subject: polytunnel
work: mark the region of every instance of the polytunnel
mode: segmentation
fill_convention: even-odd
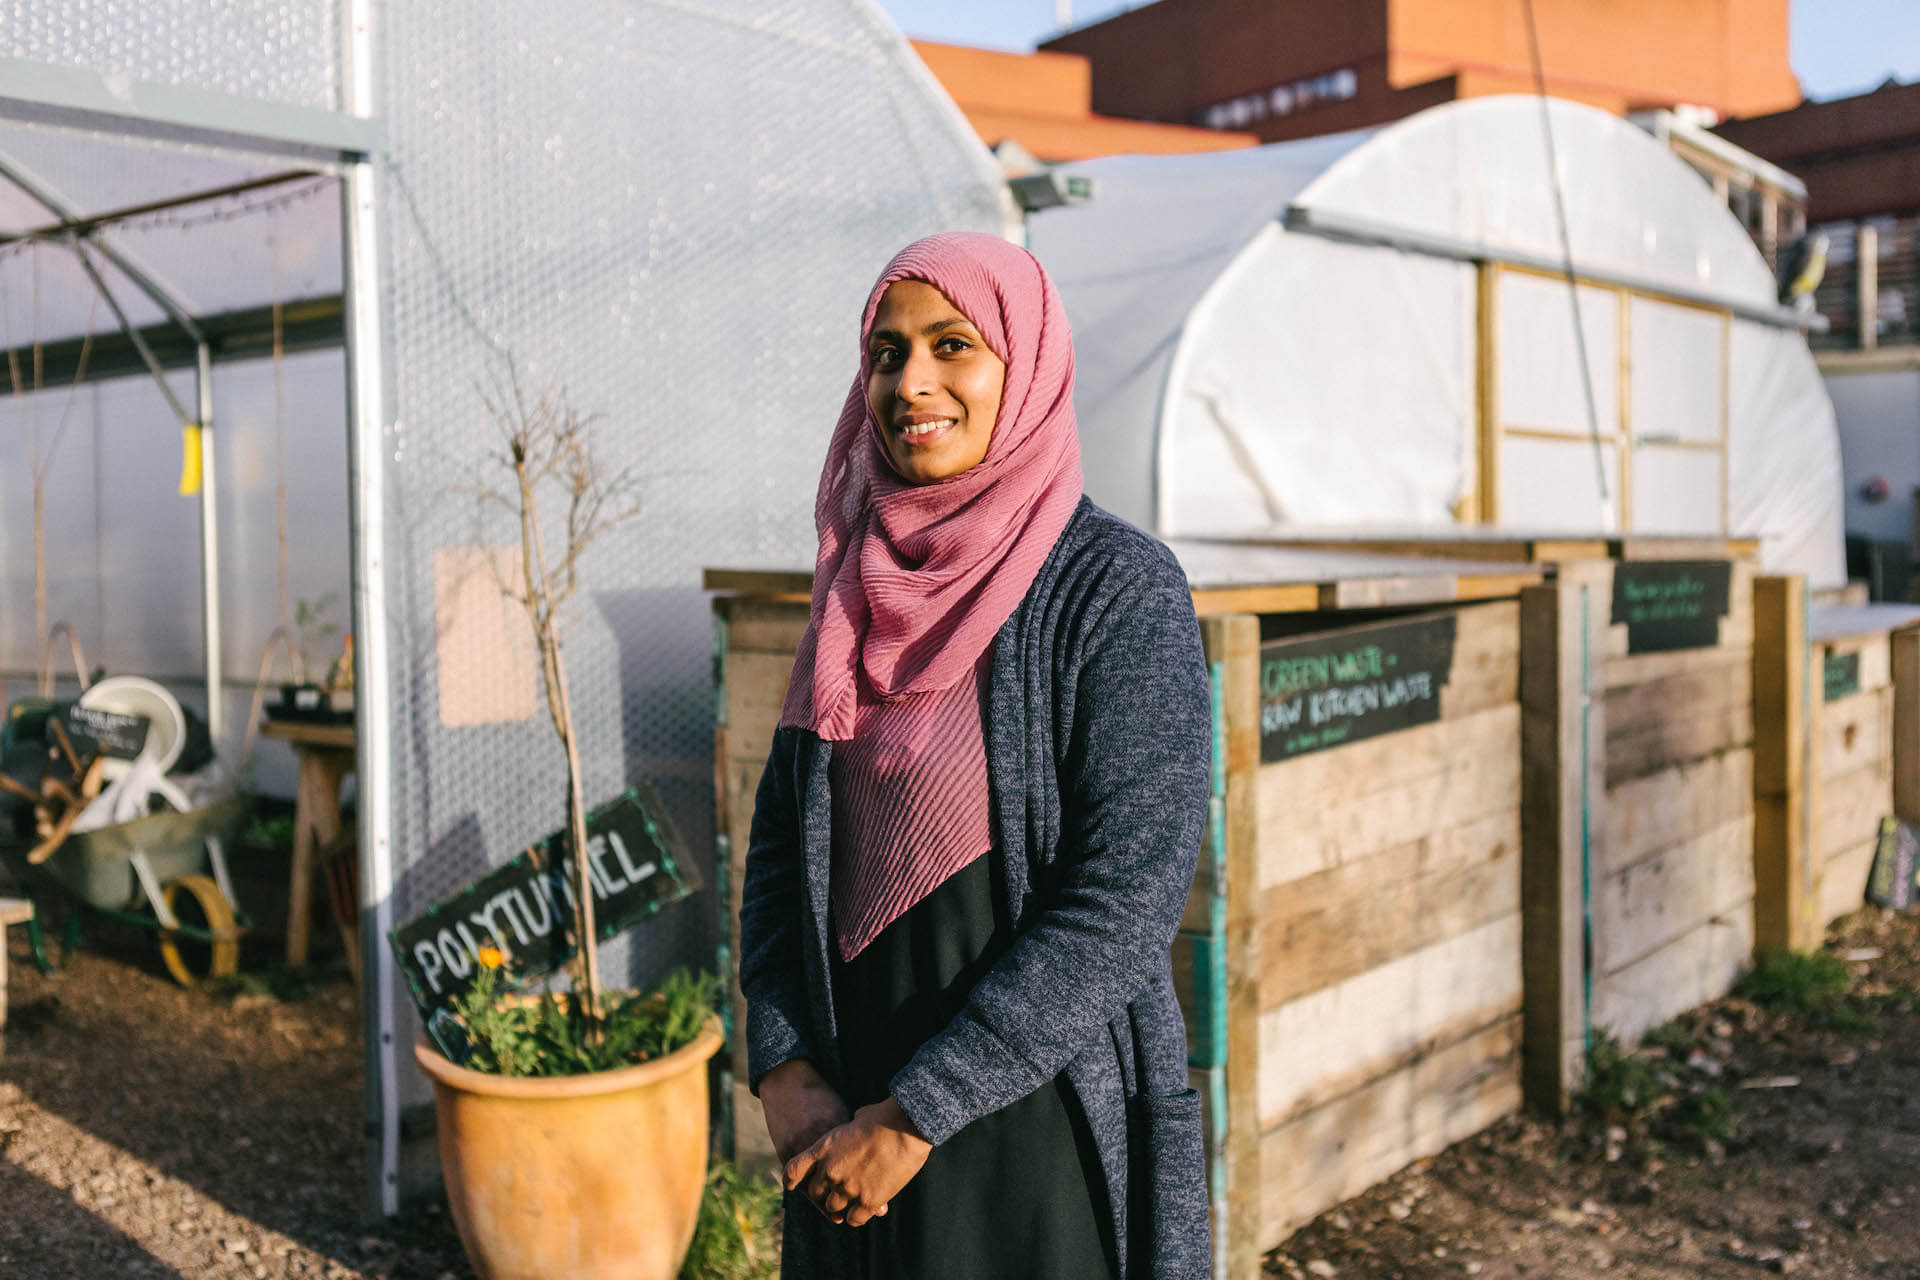
[[[1804,573],[1816,587],[1844,582],[1841,475],[1833,413],[1794,312],[1777,305],[1773,274],[1741,226],[1695,172],[1638,127],[1590,107],[1533,97],[1493,97],[1442,105],[1387,127],[1236,152],[1099,159],[1074,168],[1095,181],[1093,201],[1033,217],[1029,242],[1057,281],[1075,331],[1078,411],[1090,495],[1162,536],[1259,534],[1287,528],[1419,530],[1468,523],[1519,531],[1759,537],[1768,570]]]
[[[590,803],[643,778],[655,785],[713,891],[712,632],[701,566],[769,560],[810,542],[813,477],[858,353],[851,336],[865,288],[898,245],[934,229],[1006,230],[1006,190],[990,156],[872,0],[559,0],[533,22],[503,23],[497,8],[357,1],[175,0],[90,14],[70,5],[0,0],[0,295],[21,450],[35,465],[0,467],[0,667],[21,689],[40,662],[49,617],[88,637],[88,663],[153,674],[237,740],[267,637],[299,600],[335,593],[355,641],[357,809],[372,1204],[389,1213],[400,1203],[403,1144],[431,1094],[410,1061],[418,1024],[385,942],[389,930],[563,824],[564,770],[522,642],[458,577],[476,545],[518,545],[480,525],[468,478],[496,431],[485,400],[512,382],[596,416],[605,465],[637,477],[640,512],[588,553],[566,650]],[[603,952],[609,981],[646,982],[673,965],[713,966],[721,902],[711,892],[668,911]]]

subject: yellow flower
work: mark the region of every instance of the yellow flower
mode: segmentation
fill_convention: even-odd
[[[489,942],[481,946],[478,951],[477,956],[479,963],[485,968],[490,970],[499,968],[505,963],[505,956],[501,949]]]

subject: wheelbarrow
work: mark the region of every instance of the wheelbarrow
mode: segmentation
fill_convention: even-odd
[[[236,905],[224,851],[234,840],[250,809],[243,797],[235,797],[189,812],[165,812],[69,836],[38,865],[15,866],[30,890],[50,887],[76,900],[79,907],[67,919],[66,948],[77,945],[84,911],[156,932],[165,967],[178,983],[190,987],[205,979],[228,977],[238,972],[238,941],[252,923]],[[32,936],[35,963],[45,972],[52,970],[37,927]]]

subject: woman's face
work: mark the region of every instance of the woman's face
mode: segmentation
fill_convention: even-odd
[[[867,404],[896,473],[911,483],[923,484],[955,477],[979,463],[987,452],[1000,404],[1006,367],[973,326],[937,288],[918,280],[899,280],[889,286],[878,304],[868,341],[869,374],[866,388]]]

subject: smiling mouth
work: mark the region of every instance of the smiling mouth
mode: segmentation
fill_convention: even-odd
[[[908,441],[917,443],[957,426],[957,418],[943,418],[931,421],[896,425],[896,431]]]

